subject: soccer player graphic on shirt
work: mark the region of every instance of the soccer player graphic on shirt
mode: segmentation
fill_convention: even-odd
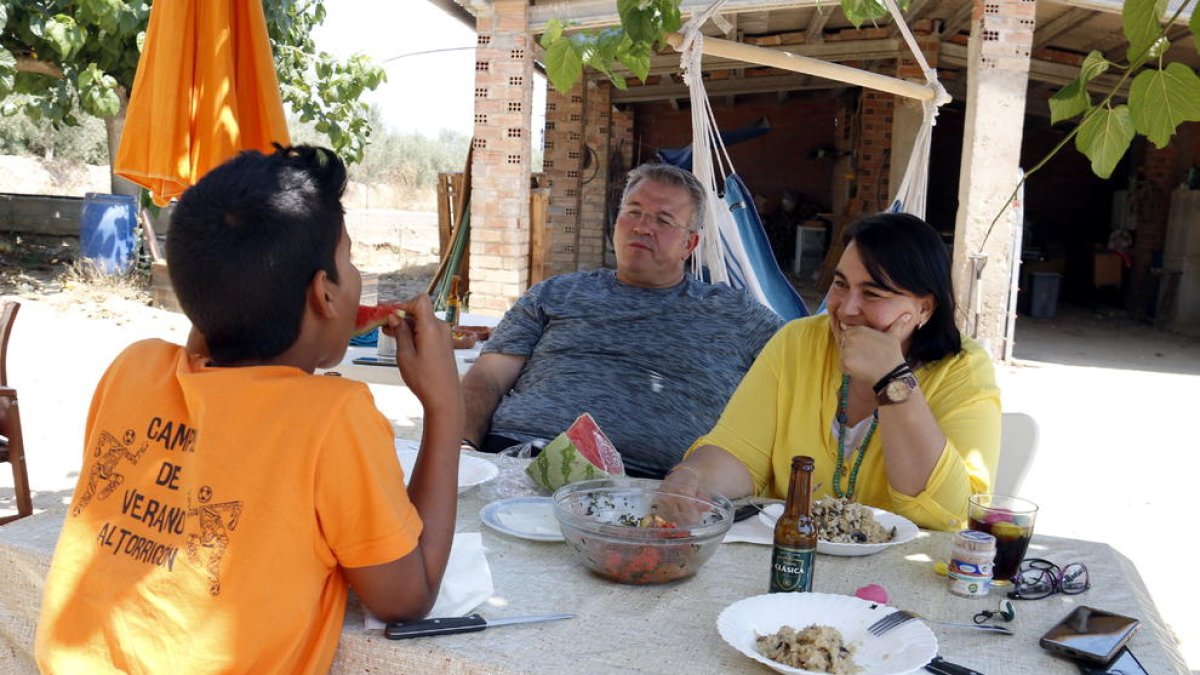
[[[232,501],[215,504],[211,503],[213,494],[210,486],[204,484],[198,492],[199,507],[192,507],[191,494],[188,495],[188,504],[189,530],[193,530],[198,518],[200,533],[188,533],[186,547],[189,560],[196,565],[201,564],[201,548],[209,549],[206,566],[210,581],[210,593],[215,596],[220,594],[220,564],[229,542],[227,532],[236,529],[243,507],[243,501]]]
[[[131,464],[137,464],[141,456],[148,449],[148,442],[144,442],[135,452],[130,450],[136,438],[135,432],[130,429],[125,431],[122,442],[106,430],[101,432],[92,456],[100,458],[92,464],[89,472],[87,485],[72,511],[73,515],[78,516],[83,508],[87,506],[94,495],[98,501],[103,501],[115,491],[124,481],[124,475],[114,471],[122,459],[128,459]],[[105,483],[97,495],[96,490],[99,483]]]

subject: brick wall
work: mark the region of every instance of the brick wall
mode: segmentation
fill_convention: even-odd
[[[530,165],[531,161],[532,45],[527,32],[525,0],[497,0],[491,5],[492,13],[480,13],[477,18],[477,37],[471,209],[471,310],[497,314],[507,310],[526,289],[528,278]]]
[[[584,85],[580,82],[567,94],[560,93],[547,83],[545,143],[543,168],[550,194],[547,223],[549,246],[546,275],[550,276],[577,270],[581,198],[580,187],[580,171],[582,164],[583,105]]]
[[[611,104],[611,85],[607,82],[578,83],[568,94],[561,94],[547,84],[544,174],[551,192],[548,214],[549,253],[547,257],[547,276],[606,266],[605,208],[611,187],[608,183],[608,169],[613,148],[620,147],[627,167],[632,151],[632,120],[630,115],[614,111]],[[622,146],[618,145],[621,138],[627,142]]]
[[[855,155],[858,161],[854,174],[855,186],[847,208],[849,216],[855,217],[865,213],[873,213],[883,210],[888,204],[890,195],[889,188],[890,155],[893,111],[895,104],[895,96],[869,89],[862,89],[858,116],[859,131],[855,148]]]
[[[738,96],[735,107],[729,107],[724,96],[711,101],[718,130],[727,132],[751,126],[766,116],[772,127],[766,135],[727,147],[736,171],[755,194],[764,196],[772,209],[776,207],[785,188],[795,190],[827,209],[831,202],[831,187],[835,176],[836,154],[827,151],[836,147],[838,130],[847,128],[839,117],[843,103],[821,94],[795,94],[783,100],[774,94]],[[659,148],[678,148],[692,143],[690,110],[674,110],[667,102],[638,105],[634,110],[638,132],[635,156],[642,162],[651,161]]]
[[[577,267],[581,270],[595,269],[603,266],[604,260],[607,183],[607,170],[609,162],[609,136],[611,117],[611,84],[606,82],[589,81],[585,90],[583,118],[583,135],[585,146],[582,150],[586,166],[581,166],[579,237]]]

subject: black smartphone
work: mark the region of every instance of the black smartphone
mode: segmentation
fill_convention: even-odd
[[[1045,649],[1085,662],[1102,665],[1110,663],[1135,631],[1140,621],[1136,619],[1085,606],[1079,606],[1042,636],[1039,643]]]
[[[1119,651],[1113,661],[1105,666],[1078,661],[1077,664],[1082,675],[1149,675],[1130,650],[1126,647]]]

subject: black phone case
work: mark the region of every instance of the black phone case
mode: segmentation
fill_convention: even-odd
[[[1136,630],[1140,622],[1134,618],[1086,606],[1079,606],[1044,634],[1039,641],[1040,646],[1050,651],[1078,660],[1094,664],[1105,665],[1112,661],[1116,655],[1126,644]],[[1123,621],[1120,635],[1114,635],[1110,642],[1106,643],[1107,650],[1103,652],[1081,649],[1052,638],[1061,627],[1087,621],[1091,615]],[[1078,617],[1082,612],[1083,618]]]

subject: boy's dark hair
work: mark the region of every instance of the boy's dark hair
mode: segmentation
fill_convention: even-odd
[[[929,363],[960,352],[962,348],[961,336],[955,322],[955,303],[950,274],[950,262],[946,247],[938,233],[923,220],[912,215],[899,213],[882,213],[861,219],[848,229],[843,238],[843,243],[848,246],[851,241],[855,242],[862,262],[875,283],[893,292],[906,291],[919,297],[932,296],[936,305],[928,321],[913,333],[908,359],[914,363]]]
[[[316,273],[323,269],[334,283],[338,281],[334,254],[342,233],[345,214],[340,200],[346,185],[346,165],[329,149],[309,146],[277,147],[271,155],[248,150],[211,171],[181,196],[173,212],[166,249],[169,275],[181,308],[204,338],[214,362],[228,364],[269,359],[286,351],[297,339],[305,305],[307,288]]]

